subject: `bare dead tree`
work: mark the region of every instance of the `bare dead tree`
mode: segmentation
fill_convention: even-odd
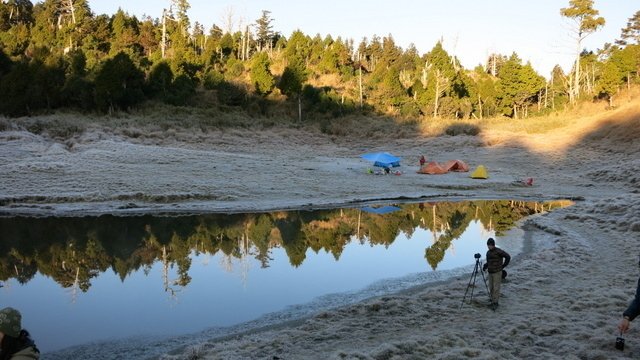
[[[223,10],[223,14],[221,20],[222,26],[222,30],[226,33],[232,33],[235,23],[235,17],[234,10],[232,6],[228,6]]]

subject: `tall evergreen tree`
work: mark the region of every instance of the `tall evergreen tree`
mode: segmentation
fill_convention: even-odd
[[[269,69],[270,65],[269,57],[266,53],[262,52],[255,55],[252,61],[250,76],[255,88],[256,92],[261,95],[265,95],[271,93],[274,87],[275,80]]]
[[[126,53],[132,60],[139,61],[140,57],[144,55],[142,46],[139,43],[139,24],[137,18],[126,13],[121,9],[118,10],[111,20],[111,32],[112,34],[110,44],[109,54],[113,56],[121,52]]]
[[[633,44],[640,45],[640,9],[628,20],[626,27],[622,29],[621,39],[615,42],[623,46],[629,44]]]
[[[530,64],[522,65],[520,58],[514,53],[508,61],[503,66],[499,74],[499,85],[500,93],[504,114],[515,118],[527,116],[527,110],[528,106],[544,86],[544,79],[535,72]]]
[[[272,24],[273,20],[270,16],[271,12],[266,10],[262,10],[262,15],[256,22],[256,35],[257,47],[258,51],[262,51],[264,49],[270,49],[273,47],[273,43],[274,33]]]

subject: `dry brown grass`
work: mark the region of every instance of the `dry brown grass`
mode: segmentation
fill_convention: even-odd
[[[569,111],[554,113],[548,116],[522,119],[500,118],[459,120],[451,119],[403,119],[372,114],[357,114],[335,118],[304,119],[302,123],[297,120],[297,107],[282,101],[284,97],[276,92],[270,96],[269,100],[283,105],[271,108],[266,116],[258,110],[252,111],[231,110],[223,111],[214,106],[190,107],[177,107],[151,102],[129,113],[120,112],[107,116],[89,115],[71,112],[63,112],[51,115],[1,120],[0,129],[22,128],[60,140],[67,140],[93,127],[97,127],[119,135],[133,138],[146,137],[158,138],[200,133],[223,129],[245,131],[257,131],[278,128],[321,132],[330,136],[375,139],[426,137],[449,135],[465,135],[478,136],[489,146],[516,145],[530,148],[532,152],[564,151],[581,143],[601,142],[605,139],[615,145],[640,143],[636,141],[640,136],[640,89],[634,92],[618,96],[617,109],[607,110],[605,102],[585,103]],[[332,79],[322,79],[328,82]]]
[[[607,110],[601,103],[581,106],[580,108],[561,114],[535,119],[534,124],[521,124],[520,129],[510,124],[495,123],[483,129],[483,138],[489,145],[510,144],[518,144],[527,148],[533,153],[546,153],[556,151],[565,152],[579,146],[599,145],[614,148],[623,148],[629,151],[637,151],[640,142],[636,140],[640,134],[640,98],[626,103],[615,109]]]

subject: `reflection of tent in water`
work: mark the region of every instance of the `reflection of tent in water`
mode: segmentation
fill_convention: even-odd
[[[395,206],[384,206],[376,208],[372,207],[363,207],[362,210],[370,213],[379,214],[385,214],[400,210],[400,208]]]
[[[401,158],[395,156],[387,152],[378,152],[376,153],[369,153],[361,155],[363,159],[374,162],[374,166],[381,167],[396,167],[400,166],[400,162]]]

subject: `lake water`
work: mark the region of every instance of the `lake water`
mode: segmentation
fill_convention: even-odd
[[[259,319],[269,313],[291,314],[300,309],[301,315],[439,279],[429,274],[471,272],[475,253],[485,254],[487,237],[496,237],[497,245],[514,255],[522,250],[522,239],[517,237],[500,238],[518,219],[565,204],[504,201],[391,204],[387,214],[379,205],[362,208],[244,214],[217,214],[171,217],[138,216],[134,217],[107,216],[74,218],[0,218],[0,282],[0,307],[11,306],[23,312],[23,326],[30,331],[42,351],[47,352],[89,342],[119,339],[141,335],[182,335],[213,327],[225,327]]]

